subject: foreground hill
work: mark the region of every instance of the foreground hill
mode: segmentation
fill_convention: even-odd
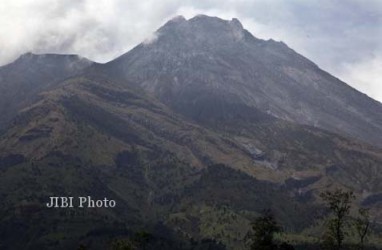
[[[381,152],[372,148],[317,129],[279,122],[257,125],[256,132],[237,136],[225,135],[186,121],[153,98],[99,76],[85,75],[63,81],[52,90],[42,93],[40,101],[19,113],[9,130],[1,136],[1,186],[0,193],[3,200],[1,225],[4,245],[24,248],[28,245],[54,249],[74,247],[80,242],[92,247],[109,245],[112,238],[131,235],[143,228],[155,234],[158,223],[163,223],[167,230],[175,230],[176,240],[184,238],[186,242],[192,237],[196,239],[211,238],[222,242],[229,247],[241,248],[251,220],[264,209],[271,207],[285,226],[297,232],[309,226],[321,211],[320,204],[315,202],[317,193],[324,188],[334,186],[350,187],[357,190],[362,203],[361,191],[367,190],[371,193],[381,189],[379,181],[381,177],[377,167],[382,164]],[[90,194],[96,199],[108,197],[117,201],[118,207],[113,209],[80,210],[51,210],[44,207],[48,196],[82,196]],[[257,145],[261,145],[262,153],[258,152]],[[371,203],[372,207],[377,208],[376,203]]]

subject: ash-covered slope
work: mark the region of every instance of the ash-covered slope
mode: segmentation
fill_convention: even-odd
[[[0,68],[0,128],[2,128],[22,109],[35,102],[38,94],[52,86],[69,77],[79,74],[92,64],[92,62],[76,55],[70,55],[48,54],[40,55],[29,53],[25,53],[13,62]]]
[[[199,15],[186,21],[183,17],[177,17],[169,21],[154,34],[153,38],[142,43],[124,55],[105,65],[105,68],[122,79],[128,79],[152,93],[177,111],[199,121],[238,119],[245,119],[252,122],[267,119],[271,116],[298,123],[314,126],[358,138],[378,146],[382,146],[382,104],[359,92],[321,69],[283,43],[270,40],[266,41],[256,38],[243,28],[240,22],[236,19],[228,21],[213,17]]]

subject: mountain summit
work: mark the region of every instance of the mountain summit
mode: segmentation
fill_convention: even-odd
[[[172,34],[172,38],[174,38],[173,43],[182,42],[177,46],[187,45],[196,49],[197,46],[211,46],[218,45],[217,40],[221,43],[227,43],[241,40],[244,36],[245,31],[239,20],[235,18],[230,21],[226,21],[219,18],[214,18],[203,15],[199,15],[187,21],[184,17],[180,16],[174,18],[168,22],[156,32],[159,37],[159,40],[165,39],[164,41],[169,42],[166,39],[166,35]]]
[[[382,104],[357,91],[345,83],[327,73],[283,43],[272,40],[263,40],[256,38],[245,29],[236,18],[229,21],[203,15],[199,15],[187,20],[182,17],[175,17],[155,32],[156,38],[149,43],[143,43],[105,66],[121,79],[125,79],[155,95],[172,108],[198,121],[210,120],[217,116],[221,117],[233,115],[243,109],[252,110],[246,113],[249,117],[254,113],[267,115],[291,122],[313,126],[356,138],[382,147]],[[210,108],[211,112],[206,112],[206,107]]]

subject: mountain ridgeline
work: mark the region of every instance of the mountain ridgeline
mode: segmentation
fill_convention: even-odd
[[[82,249],[107,249],[126,239],[145,249],[247,249],[251,223],[265,209],[271,209],[296,247],[303,247],[320,237],[325,210],[319,197],[321,191],[337,187],[355,191],[357,206],[368,206],[375,222],[376,236],[381,228],[382,212],[382,104],[359,92],[326,72],[281,42],[260,40],[249,33],[237,19],[227,20],[201,15],[188,20],[176,16],[156,31],[152,39],[143,42],[125,54],[105,64],[95,63],[75,55],[37,55],[29,53],[0,68],[0,193],[3,202],[0,208],[0,249],[75,249],[82,245]],[[84,209],[48,209],[45,205],[50,196],[89,196],[99,199],[107,198],[116,200],[116,208]]]
[[[357,91],[319,68],[312,62],[295,52],[283,43],[270,40],[266,41],[258,39],[245,30],[237,19],[227,20],[200,15],[189,20],[179,17],[174,18],[156,32],[156,40],[147,43],[143,43],[105,66],[124,79],[128,79],[154,95],[177,111],[201,121],[216,118],[223,118],[231,113],[239,113],[244,110],[242,116],[249,116],[253,113],[262,113],[288,121],[312,126],[351,136],[377,145],[382,146],[382,104]]]

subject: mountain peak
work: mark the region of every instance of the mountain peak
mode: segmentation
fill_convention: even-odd
[[[177,16],[173,18],[155,32],[158,35],[159,41],[163,41],[163,45],[167,47],[170,43],[175,43],[170,46],[177,46],[181,43],[194,48],[208,46],[206,47],[219,46],[219,44],[225,44],[240,41],[245,37],[245,31],[242,25],[238,19],[234,18],[231,20],[226,20],[215,17],[199,14],[187,20],[182,16]]]
[[[25,53],[20,55],[19,59],[34,58],[66,58],[77,59],[81,60],[86,59],[76,54],[66,54],[50,53],[46,53],[40,54],[31,52],[27,52]]]
[[[243,27],[240,21],[236,18],[232,18],[232,20],[225,20],[218,17],[210,16],[202,14],[199,14],[188,20],[189,23],[194,24],[199,24],[208,26],[216,28],[233,27],[237,28],[238,29],[243,29]]]
[[[230,25],[236,27],[240,29],[243,29],[243,25],[241,23],[237,18],[233,18],[230,20],[225,20],[218,17],[210,16],[202,14],[199,14],[193,17],[194,18],[189,19],[189,22],[202,22],[206,24],[207,23],[213,23],[223,25]]]
[[[243,26],[240,21],[236,18],[232,18],[231,22],[230,20],[231,25],[238,28],[239,29],[243,29]]]
[[[30,52],[22,54],[13,62],[7,65],[16,65],[28,67],[52,66],[58,64],[64,67],[75,67],[84,68],[89,66],[93,62],[88,59],[75,54],[53,54],[55,53],[38,54]]]
[[[184,16],[180,15],[176,16],[169,20],[169,22],[182,22],[187,21]]]
[[[23,61],[29,61],[34,60],[41,56],[41,55],[36,54],[31,52],[27,52],[22,54],[16,59],[16,62]]]

